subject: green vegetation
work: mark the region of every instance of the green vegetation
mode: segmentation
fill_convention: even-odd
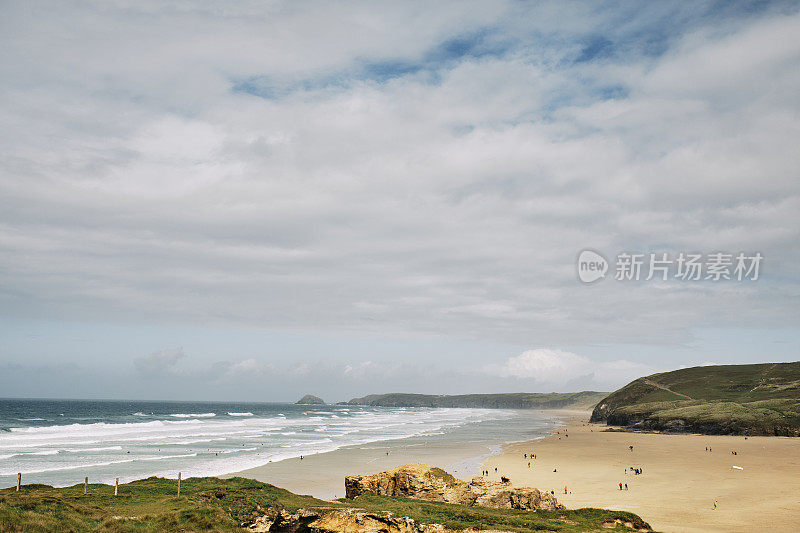
[[[578,510],[540,511],[532,512],[519,510],[494,509],[479,507],[472,507],[404,498],[363,495],[352,500],[352,505],[374,511],[389,511],[395,516],[409,516],[422,523],[438,523],[455,530],[470,529],[488,529],[519,532],[541,531],[580,532],[610,531],[601,524],[612,524],[617,520],[631,524],[633,528],[620,527],[617,531],[629,531],[634,528],[649,529],[649,525],[636,515],[628,512],[587,508]]]
[[[695,367],[639,378],[601,400],[591,416],[591,421],[640,429],[674,431],[687,431],[701,433],[800,436],[800,362],[748,365],[734,365]]]
[[[119,496],[114,497],[114,487],[101,484],[90,484],[87,496],[83,494],[83,484],[57,489],[46,485],[24,485],[18,494],[13,488],[0,490],[0,532],[24,531],[28,532],[83,531],[91,530],[115,532],[206,531],[240,531],[240,524],[263,514],[269,507],[281,507],[289,510],[331,504],[306,496],[299,496],[274,486],[243,478],[222,480],[215,478],[193,478],[182,481],[180,497],[176,496],[177,481],[153,477],[120,485]]]
[[[516,409],[567,409],[586,410],[591,409],[608,393],[591,391],[583,391],[575,393],[515,393],[493,394],[447,395],[433,395],[398,393],[371,395],[351,400],[346,404],[395,407],[436,407],[459,408],[493,408]]]
[[[638,516],[627,512],[592,509],[529,512],[516,510],[501,510],[462,506],[401,498],[362,496],[354,500],[324,501],[307,496],[300,496],[274,486],[243,478],[191,478],[182,483],[180,497],[176,496],[177,481],[154,477],[120,485],[119,496],[114,497],[114,488],[107,485],[91,484],[87,495],[83,496],[83,484],[60,489],[44,485],[25,485],[18,494],[13,488],[0,490],[0,532],[102,531],[117,532],[209,531],[216,532],[244,531],[242,526],[275,509],[298,510],[326,510],[353,507],[373,512],[390,512],[397,517],[407,516],[424,523],[441,523],[453,529],[500,529],[510,531],[556,531],[566,533],[608,531],[602,524],[628,523],[637,528],[649,527]],[[623,524],[617,530],[629,531]]]

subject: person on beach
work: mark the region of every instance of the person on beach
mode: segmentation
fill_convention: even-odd
[[[619,483],[619,490],[622,491],[623,489],[623,483]]]
[[[628,491],[626,490],[628,490],[628,486],[626,482],[624,485],[624,490]]]

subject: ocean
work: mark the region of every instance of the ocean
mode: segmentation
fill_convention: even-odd
[[[85,475],[93,482],[113,483],[115,476],[123,482],[150,476],[175,477],[180,470],[182,477],[219,475],[235,472],[276,461],[336,450],[343,447],[421,437],[484,442],[489,446],[543,436],[555,426],[555,421],[544,415],[531,422],[529,414],[525,424],[515,424],[516,410],[396,408],[341,405],[302,405],[267,403],[182,402],[0,399],[0,488],[15,485],[17,473],[22,473],[23,483],[42,483],[57,486],[67,486],[82,482]]]

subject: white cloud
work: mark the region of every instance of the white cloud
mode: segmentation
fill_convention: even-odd
[[[634,379],[654,372],[653,367],[643,363],[625,360],[595,361],[571,352],[555,349],[540,348],[526,351],[517,356],[510,357],[501,365],[489,365],[484,369],[487,373],[505,378],[514,378],[520,380],[531,380],[539,385],[547,385],[562,388],[568,383],[581,384],[582,388],[593,385],[602,389],[613,389]]]
[[[558,346],[603,342],[677,343],[687,341],[695,327],[753,327],[797,324],[800,196],[797,108],[800,69],[797,14],[706,18],[668,15],[688,7],[645,8],[620,26],[626,11],[548,3],[529,7],[504,2],[442,3],[422,13],[417,4],[270,5],[119,3],[103,7],[58,2],[27,7],[5,3],[0,116],[6,126],[0,134],[0,287],[0,307],[5,315],[246,327],[309,331],[330,330]],[[588,246],[609,254],[629,249],[762,251],[766,275],[753,286],[618,284],[608,280],[590,288],[574,280],[574,254]],[[646,35],[659,20],[697,20],[700,27],[675,27],[661,55],[644,53],[627,33]],[[483,33],[502,52],[431,60],[451,39]],[[597,62],[575,63],[587,36],[605,34],[620,51]],[[279,97],[263,98],[233,90],[243,79],[279,88]],[[363,73],[372,64],[410,66],[408,73],[380,80]],[[598,96],[617,86],[618,97]],[[369,370],[353,366],[352,376]]]
[[[144,377],[162,377],[174,373],[176,364],[186,356],[182,348],[176,348],[174,349],[167,349],[154,352],[146,356],[134,359],[134,367],[139,374]]]

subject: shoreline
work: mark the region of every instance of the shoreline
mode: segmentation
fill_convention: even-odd
[[[588,413],[584,416],[573,416],[555,433],[541,440],[505,445],[501,454],[486,459],[483,466],[490,471],[490,479],[506,475],[515,486],[530,486],[554,492],[559,501],[569,508],[592,507],[630,511],[639,515],[657,531],[694,533],[709,532],[792,531],[800,519],[800,439],[787,437],[756,437],[607,431],[608,426],[588,423]],[[536,453],[529,469],[524,453]],[[639,476],[629,470],[632,466],[643,470]],[[628,490],[619,490],[619,483],[628,484]]]
[[[460,479],[468,479],[479,474],[482,463],[491,457],[502,453],[503,447],[514,443],[535,441],[545,438],[553,428],[562,427],[570,416],[574,416],[574,411],[533,409],[535,410],[514,410],[518,415],[512,419],[496,421],[501,424],[511,422],[524,425],[527,419],[539,423],[546,421],[549,427],[538,429],[543,434],[530,438],[515,438],[509,433],[510,440],[491,438],[453,440],[450,436],[456,432],[469,432],[470,428],[462,426],[445,434],[427,435],[344,446],[336,450],[304,456],[302,460],[296,457],[267,463],[259,466],[218,476],[224,478],[238,476],[247,477],[278,486],[299,494],[309,494],[322,499],[330,499],[344,496],[344,476],[354,474],[372,474],[391,469],[404,464],[422,462],[442,468]]]

